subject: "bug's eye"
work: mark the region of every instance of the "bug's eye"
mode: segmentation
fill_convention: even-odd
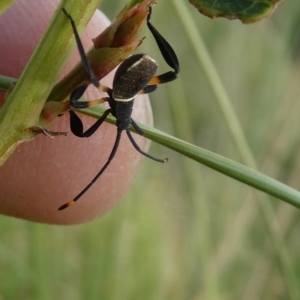
[[[140,90],[142,90],[149,82],[156,72],[157,68],[157,63],[152,58],[145,54],[138,54],[132,56],[124,61],[120,66],[116,72],[113,84],[113,98],[116,100],[132,100]]]

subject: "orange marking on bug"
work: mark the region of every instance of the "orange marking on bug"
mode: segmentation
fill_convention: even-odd
[[[153,78],[149,81],[148,85],[154,85],[162,83],[161,78],[160,80],[159,76],[154,76],[156,77],[151,77]]]
[[[108,92],[112,89],[108,87],[101,84],[99,84],[98,90],[104,92]]]
[[[74,204],[75,202],[76,201],[72,200],[66,203],[60,207],[59,208],[58,210],[63,210]]]
[[[87,106],[88,107],[92,107],[98,105],[107,101],[107,100],[106,98],[102,98],[100,99],[88,101]]]

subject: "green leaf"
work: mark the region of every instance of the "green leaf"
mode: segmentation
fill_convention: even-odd
[[[232,20],[233,19],[240,19],[244,23],[250,23],[259,21],[262,19],[266,18],[272,14],[277,5],[280,0],[189,0],[189,2],[197,8],[199,12],[211,18],[215,18],[222,17]]]

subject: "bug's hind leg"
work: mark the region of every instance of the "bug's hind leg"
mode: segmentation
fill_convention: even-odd
[[[102,124],[108,115],[111,111],[111,109],[107,109],[99,119],[89,128],[85,131],[83,129],[83,124],[81,120],[75,112],[71,110],[69,111],[70,117],[70,125],[72,133],[78,137],[84,138],[86,137],[90,137]]]
[[[136,150],[143,155],[155,161],[162,163],[166,163],[168,160],[168,158],[164,158],[164,159],[157,158],[147,153],[140,149],[140,148],[133,138],[129,129],[127,129],[126,132],[129,139]]]
[[[149,13],[147,19],[147,23],[148,27],[156,41],[157,44],[166,62],[174,71],[170,71],[160,75],[153,77],[149,84],[151,85],[154,84],[160,84],[172,81],[176,79],[179,72],[180,71],[179,62],[176,54],[172,47],[150,22],[150,20],[152,12],[152,8],[150,6],[149,8]]]

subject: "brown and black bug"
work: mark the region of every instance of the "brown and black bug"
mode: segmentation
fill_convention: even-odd
[[[147,19],[147,25],[155,39],[160,51],[166,62],[173,70],[156,76],[157,65],[156,61],[146,54],[139,54],[133,55],[122,62],[116,72],[113,82],[112,89],[103,85],[98,81],[90,67],[80,39],[72,16],[63,8],[63,11],[70,21],[72,26],[84,69],[88,77],[90,82],[100,90],[106,92],[109,96],[93,101],[78,101],[89,85],[84,84],[75,89],[71,94],[70,99],[70,104],[72,108],[81,109],[93,106],[104,102],[108,102],[110,108],[106,110],[102,116],[88,129],[84,132],[82,122],[72,109],[69,111],[70,117],[70,125],[72,133],[81,138],[89,137],[99,128],[109,114],[112,114],[116,119],[117,133],[114,145],[107,162],[89,184],[72,200],[61,206],[58,210],[63,210],[78,201],[81,197],[104,172],[114,157],[118,148],[120,141],[122,132],[125,131],[134,148],[143,155],[155,161],[163,163],[167,161],[167,159],[156,158],[141,150],[135,141],[130,131],[131,124],[140,135],[145,135],[143,131],[131,117],[135,97],[139,94],[146,94],[154,91],[158,85],[172,81],[176,79],[179,72],[179,63],[176,55],[173,49],[170,45],[161,35],[150,22],[151,12],[153,12],[149,6],[149,13]]]

